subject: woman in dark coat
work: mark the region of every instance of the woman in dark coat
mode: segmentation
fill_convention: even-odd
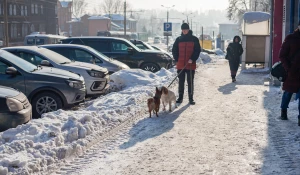
[[[235,82],[236,80],[236,75],[240,62],[240,56],[242,55],[243,51],[242,45],[240,44],[241,38],[239,36],[235,36],[233,40],[233,43],[230,43],[227,48],[227,52],[226,59],[230,60],[229,61],[230,69],[231,72],[232,82]]]
[[[287,78],[283,84],[283,88],[284,92],[282,97],[281,108],[281,119],[284,120],[288,120],[287,115],[287,109],[293,93],[297,93],[298,97],[300,93],[300,38],[300,34],[299,30],[300,26],[300,22],[298,28],[293,34],[288,35],[285,39],[281,47],[280,53],[279,57],[284,67],[287,72],[288,73]],[[299,111],[298,120],[298,124],[300,127],[300,100],[298,106]]]

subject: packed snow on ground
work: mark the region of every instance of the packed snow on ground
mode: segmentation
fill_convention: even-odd
[[[206,64],[210,63],[214,60],[224,59],[226,61],[224,58],[226,57],[224,55],[220,55],[208,54],[204,52],[201,52],[200,55],[199,59],[197,60],[197,64]]]
[[[123,121],[133,116],[144,114],[146,103],[146,99],[154,96],[155,86],[167,85],[175,75],[175,69],[168,70],[163,69],[155,74],[138,69],[132,69],[128,70],[123,70],[111,75],[112,87],[123,89],[118,92],[112,92],[95,100],[85,107],[76,111],[71,111],[59,110],[55,112],[44,114],[41,119],[33,120],[28,123],[0,133],[0,175],[9,173],[18,174],[25,174],[42,171],[53,168],[54,164],[73,155],[80,155],[94,141],[102,134],[113,127],[119,124]]]

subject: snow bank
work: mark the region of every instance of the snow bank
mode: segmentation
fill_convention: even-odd
[[[99,98],[87,104],[87,106],[76,111],[68,111],[60,110],[50,113],[44,114],[41,119],[33,120],[27,124],[18,126],[17,128],[10,129],[4,132],[0,133],[0,174],[14,173],[15,174],[26,174],[43,171],[53,168],[54,164],[61,160],[77,154],[81,154],[89,145],[94,140],[112,127],[133,116],[144,114],[146,103],[146,99],[154,95],[155,87],[158,86],[167,85],[174,76],[175,69],[169,70],[163,69],[155,74],[150,72],[143,71],[139,69],[132,69],[130,70],[123,70],[112,75],[111,78],[113,81],[112,85],[116,87],[122,87],[120,92],[114,92]]]
[[[215,54],[221,56],[225,56],[225,54],[222,50],[218,48],[218,49],[215,50]]]
[[[212,60],[209,54],[202,52],[200,54],[200,59],[196,60],[199,62],[205,64],[210,63]]]

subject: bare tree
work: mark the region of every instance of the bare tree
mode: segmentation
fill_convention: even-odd
[[[78,19],[85,13],[85,10],[88,4],[84,1],[86,0],[73,0],[73,5],[72,3],[73,11],[73,16]]]
[[[124,11],[124,4],[123,0],[105,0],[101,3],[100,8],[101,12],[105,13],[106,14],[112,14],[123,13]],[[129,11],[132,9],[130,3],[126,2],[126,10]]]
[[[245,12],[249,11],[249,2],[248,2],[245,0],[229,0],[229,7],[227,9],[227,16],[229,20],[240,20],[242,16]]]
[[[270,10],[270,1],[268,0],[229,0],[229,6],[227,9],[227,15],[228,19],[233,20],[241,20],[241,18],[245,12],[250,11],[260,11],[269,12]]]

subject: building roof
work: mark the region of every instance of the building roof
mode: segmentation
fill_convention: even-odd
[[[67,8],[69,5],[69,3],[73,2],[71,1],[59,1],[61,5],[63,8]]]
[[[111,20],[118,21],[124,21],[124,15],[118,14],[106,14],[102,16],[109,17],[111,18]],[[132,21],[137,21],[134,19],[130,18],[126,18],[127,20]]]
[[[97,20],[110,19],[110,18],[103,16],[92,16],[87,19],[92,20]]]

